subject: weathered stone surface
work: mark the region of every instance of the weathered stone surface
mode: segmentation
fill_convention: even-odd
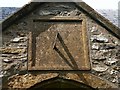
[[[7,54],[13,54],[24,53],[26,50],[26,48],[19,48],[9,47],[5,47],[7,48],[2,48],[0,49],[0,53]]]
[[[95,57],[92,59],[100,61],[101,60],[106,60],[106,57],[104,56],[97,56],[99,57]]]
[[[14,67],[18,64],[12,63],[8,64],[10,65],[3,65],[3,70],[7,71],[10,70],[12,74],[14,71],[12,71],[16,68]],[[9,73],[10,73],[10,72],[9,71]]]
[[[13,39],[12,42],[18,42],[23,38],[21,37],[17,37]]]
[[[94,27],[91,28],[91,32],[93,35],[97,35],[101,34],[97,27],[92,26]]]
[[[104,62],[106,63],[104,64],[108,65],[112,65],[117,63],[118,61],[119,60],[112,58],[110,58]]]
[[[110,43],[106,44],[108,43],[101,45],[100,44],[101,49],[115,49],[115,45]]]
[[[0,75],[0,79],[1,78],[5,75]]]
[[[23,63],[27,61],[27,57],[23,58],[20,59]]]
[[[90,42],[92,45],[90,49],[92,59],[91,61],[93,65],[92,66],[93,69],[95,73],[93,73],[99,77],[109,80],[111,82],[115,83],[116,85],[119,83],[115,77],[115,75],[116,77],[119,71],[120,73],[120,67],[116,65],[120,59],[120,49],[119,51],[120,45],[120,41],[117,39],[112,35],[105,30],[106,29],[100,26],[100,25],[89,18],[87,18],[87,24],[88,28],[87,29],[91,31],[87,34],[90,34],[91,42]],[[77,16],[81,15],[82,12],[78,12],[77,9],[70,6],[62,5],[54,5],[57,7],[48,7],[41,11],[41,8],[37,9],[40,11],[35,11],[39,13],[39,14],[34,13],[34,12],[28,16],[30,19],[30,20],[25,17],[24,20],[22,20],[15,25],[11,28],[8,28],[8,32],[11,30],[11,37],[9,33],[6,35],[9,36],[10,36],[12,40],[11,41],[8,45],[9,46],[11,46],[11,48],[19,46],[20,47],[27,47],[27,40],[26,36],[28,32],[28,30],[30,30],[33,24],[33,23],[29,21],[35,19],[35,17],[38,18],[43,15],[43,16],[47,15],[56,16]],[[17,63],[19,64],[15,63],[15,67],[10,67],[9,63],[2,62],[4,63],[7,71],[9,69],[11,72],[12,74],[13,70],[13,69],[11,70],[10,68],[13,68],[17,70],[15,72],[19,71],[15,68],[17,68],[21,65],[22,66],[27,60],[27,55],[23,55],[27,53],[26,51],[25,53],[18,55],[18,54],[24,51],[19,50],[8,50],[6,51],[2,50],[7,54],[2,54],[3,57],[15,60],[15,62],[19,62]],[[30,79],[28,78],[25,80],[22,81],[20,78],[21,83],[23,82],[27,83],[27,79],[32,85],[34,83],[31,83],[38,80],[38,78],[36,79],[33,78]],[[16,83],[18,84],[14,84],[16,88],[17,87],[18,89],[17,85],[21,87],[19,83],[18,85],[19,79],[18,82],[15,77],[14,80],[12,81],[11,79],[11,82]],[[14,35],[19,35],[17,36],[13,36],[14,34],[15,32],[13,31],[19,32],[19,31],[21,32],[16,34]],[[109,60],[109,58],[115,58],[116,60],[117,61],[111,60]],[[105,64],[109,64],[107,68]],[[24,77],[23,75],[23,79],[27,77],[27,75]],[[115,69],[113,70],[109,69],[111,68]],[[23,85],[26,87],[24,83]],[[22,30],[23,34],[21,33]],[[56,9],[60,8],[59,9],[59,10]],[[99,65],[102,64],[102,66]],[[8,73],[8,71],[5,72]],[[17,81],[13,82],[15,80]],[[34,30],[33,28],[32,31]],[[13,85],[12,83],[11,86]],[[103,85],[102,83],[101,85]],[[71,10],[68,10],[69,9]],[[12,52],[14,53],[11,53]],[[96,82],[95,83],[96,85]]]
[[[115,44],[107,43],[93,43],[92,45],[92,49],[95,50],[106,50],[113,49],[117,48]]]
[[[10,58],[14,59],[19,59],[27,57],[27,54],[22,54],[20,55],[15,55]]]
[[[120,72],[120,66],[116,66],[112,69],[114,69]]]
[[[3,59],[3,62],[8,63],[12,63],[14,61],[10,59]]]
[[[116,55],[118,60],[120,60],[120,47],[118,48],[117,49]]]
[[[78,16],[82,13],[76,9],[77,10],[70,11],[72,12],[69,12],[67,16]]]
[[[117,75],[118,73],[118,71],[111,69],[109,69],[108,72],[110,75]]]
[[[119,76],[118,75],[120,71],[120,67],[117,65],[119,62],[120,56],[119,51],[120,53],[119,48],[120,48],[119,45],[120,42],[112,36],[105,33],[104,30],[100,30],[97,26],[93,25],[92,27],[93,27],[91,30],[91,37],[92,47],[91,45],[92,55],[91,53],[92,57],[92,61],[93,67],[92,65],[93,71],[92,70],[93,74],[106,79],[111,82],[116,84],[120,83],[118,81],[118,78],[115,76]],[[102,35],[102,39],[100,36]],[[98,28],[98,32],[97,30]],[[103,33],[103,35],[101,34]],[[102,63],[102,67],[101,65]]]
[[[94,42],[107,43],[109,42],[108,38],[104,37],[106,36],[100,35],[94,35],[91,37],[91,41]]]
[[[104,50],[105,51],[101,50],[103,51],[94,51],[93,50],[94,54],[92,54],[92,59],[97,60],[106,60],[107,57],[104,55],[104,52],[107,52]]]
[[[43,16],[44,15],[56,15],[60,13],[59,11],[50,11],[52,12],[45,10],[47,11],[43,10],[45,11],[41,11],[40,10],[39,15]]]
[[[78,16],[82,13],[80,11],[73,6],[72,5],[72,9],[70,6],[63,5],[59,5],[55,6],[56,5],[51,5],[51,7],[49,6],[45,6],[45,9],[41,9],[38,11],[38,15],[43,16],[49,15],[60,16]],[[35,13],[37,13],[36,11]]]
[[[3,54],[0,56],[5,57],[11,57],[13,55],[11,54]]]
[[[94,50],[99,50],[100,49],[100,45],[97,43],[93,43],[92,48]]]
[[[114,44],[119,45],[120,45],[120,41],[116,40],[113,40]]]
[[[92,63],[95,64],[99,64],[99,62],[95,60],[92,60]]]
[[[25,33],[21,32],[17,32],[17,34],[21,37],[25,37],[27,35]],[[28,25],[27,24],[26,22],[22,22],[22,26],[24,25]]]
[[[10,88],[28,88],[32,86],[30,85],[33,85],[44,80],[56,77],[57,76],[59,75],[56,73],[50,73],[48,74],[44,74],[38,75],[40,74],[36,75],[29,74],[21,75],[15,75],[10,78],[9,79],[10,82],[9,82],[8,86],[12,87]],[[20,82],[22,83],[19,83]],[[21,87],[21,86],[22,86],[23,87]]]
[[[99,72],[104,72],[108,70],[108,67],[106,66],[102,66],[98,65],[100,66],[94,66],[93,69],[94,71]]]
[[[0,60],[2,60],[6,57],[0,57]]]
[[[27,37],[17,37],[12,40],[10,41],[16,43],[20,41],[26,41],[27,39]]]
[[[9,82],[8,86],[11,88],[16,88],[17,86],[17,88],[22,86],[22,88],[28,88],[32,86],[41,82],[42,81],[46,80],[50,80],[51,78],[53,79],[54,77],[57,78],[61,77],[63,79],[72,80],[88,85],[94,88],[112,88],[110,87],[115,88],[116,88],[116,86],[103,79],[99,78],[96,76],[92,74],[87,74],[89,73],[85,74],[85,73],[80,74],[70,73],[66,73],[62,75],[58,74],[57,76],[57,73],[54,73],[54,76],[50,74],[50,75],[41,74],[35,75],[30,74],[20,75],[15,75],[9,78]],[[17,83],[17,82],[21,82],[22,83]],[[106,90],[108,89],[104,89]]]
[[[95,26],[91,27],[91,32],[97,31],[97,27],[93,27]]]
[[[113,83],[117,82],[118,84],[118,78],[119,77],[115,76],[112,81]]]
[[[108,58],[115,58],[116,56],[116,54],[117,50],[115,49],[112,49],[108,50],[101,50],[99,51],[103,51],[103,55],[107,57]]]
[[[20,43],[18,43],[18,46],[23,47],[27,47],[27,42],[22,43],[24,42]]]

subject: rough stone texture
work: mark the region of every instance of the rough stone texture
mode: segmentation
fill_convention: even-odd
[[[81,11],[79,11],[76,7],[71,4],[65,5],[61,3],[62,4],[54,4],[52,5],[56,7],[50,7],[51,4],[47,5],[42,5],[42,8],[39,8],[29,15],[24,17],[24,18],[13,24],[13,25],[3,32],[3,45],[4,49],[0,49],[0,51],[4,52],[0,58],[2,58],[3,62],[3,71],[1,71],[1,75],[2,74],[5,76],[7,76],[15,74],[19,74],[21,70],[22,69],[26,70],[27,68],[27,55],[28,55],[27,51],[27,47],[29,46],[27,42],[29,38],[28,37],[30,31],[35,31],[32,29],[34,22],[33,24],[33,19],[40,17],[38,16],[43,16],[50,15],[50,17],[57,16],[78,16],[82,15],[84,16]],[[120,54],[120,40],[119,40],[108,32],[102,27],[94,21],[89,18],[87,18],[87,22],[88,30],[90,38],[90,48],[91,52],[90,57],[91,55],[92,69],[92,74],[93,74],[104,79],[106,79],[110,82],[116,85],[120,85],[119,79],[120,77]],[[10,83],[10,86],[14,84],[17,85],[16,83],[18,82],[15,81]],[[12,60],[12,62],[9,62],[9,60]],[[24,75],[22,78],[25,77]],[[10,47],[9,48],[9,49],[6,48]],[[11,50],[10,48],[11,46]]]
[[[120,48],[120,40],[116,38],[113,36],[103,28],[96,24],[95,23],[94,21],[90,20],[89,25],[88,23],[90,35],[91,37],[90,42],[91,40],[91,57],[93,69],[92,73],[95,75],[99,76],[108,80],[112,82],[113,83],[117,84],[119,83],[118,78],[120,78],[119,76],[120,72],[120,64],[119,66],[120,58],[119,50]],[[97,31],[97,35],[96,33]]]
[[[14,54],[25,53],[25,51],[26,51],[24,47],[23,48],[19,48],[15,47],[17,48],[11,47],[6,48],[8,47],[4,48],[2,48],[0,49],[0,53],[5,54]]]
[[[93,66],[93,70],[97,72],[104,72],[108,70],[108,67],[103,66],[101,65],[102,66],[98,65],[100,66],[97,65],[95,66]]]
[[[71,80],[86,84],[87,85],[91,86],[91,87],[99,89],[98,88],[101,90],[102,87],[102,90],[113,90],[114,87],[116,90],[118,90],[116,86],[109,82],[95,76],[91,74],[81,73],[83,74],[77,73],[78,74],[74,73],[62,73],[64,74],[57,73],[41,74],[43,73],[39,74],[33,74],[35,75],[31,74],[19,75],[15,75],[10,78],[9,77],[9,81],[10,81],[8,85],[11,89],[16,88],[22,88],[26,89],[24,88],[29,88],[33,85],[40,83],[40,82],[45,80],[49,80],[53,78],[59,78]],[[17,83],[20,82],[22,83]]]
[[[30,86],[45,80],[48,79],[53,78],[59,75],[56,73],[50,73],[48,74],[44,74],[38,75],[40,74],[36,75],[38,74],[34,75],[30,74],[20,75],[15,75],[7,79],[11,82],[8,84],[12,89],[15,88],[25,88],[23,89],[27,88],[32,87]],[[13,80],[13,78],[14,78],[14,79]],[[19,83],[20,82],[22,83]]]
[[[3,66],[2,64],[3,69],[1,73],[2,74],[5,76],[11,76],[11,75],[19,73],[20,69],[25,68],[23,69],[27,69],[27,65],[26,67],[27,63],[27,37],[25,36],[28,36],[24,34],[24,35],[22,38],[21,35],[17,34],[17,36],[13,38],[10,38],[10,40],[4,44],[3,45],[3,46],[0,50],[0,51],[2,54],[0,58],[1,58],[2,62]],[[18,40],[19,38],[19,42]],[[4,35],[3,36],[4,38]]]

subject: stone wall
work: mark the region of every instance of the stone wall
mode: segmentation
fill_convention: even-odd
[[[26,64],[27,66],[26,60],[27,62],[27,48],[28,44],[27,43],[28,39],[27,35],[26,35],[22,33],[21,34],[17,34],[19,35],[15,37],[10,40],[11,41],[5,42],[5,43],[1,49],[0,48],[0,52],[2,52],[2,57],[0,57],[2,61],[2,65],[3,71],[0,73],[3,74],[5,76],[7,76],[19,73],[19,72],[22,68],[27,69],[27,68]]]
[[[32,30],[33,19],[38,17],[41,16],[52,15],[52,17],[55,16],[79,16],[83,15],[84,16],[81,11],[78,10],[75,6],[70,4],[71,5],[57,4],[59,5],[54,4],[50,4],[50,6],[46,4],[47,5],[43,5],[42,8],[39,8],[30,14],[31,15],[26,16],[22,19],[13,24],[13,25],[3,32],[3,46],[0,50],[1,53],[2,51],[2,56],[0,57],[3,63],[3,69],[1,72],[2,75],[7,76],[11,76],[15,74],[19,74],[18,75],[22,72],[20,71],[26,71],[23,73],[27,73],[27,52],[29,36],[29,32],[35,30]],[[120,83],[118,77],[120,73],[120,66],[119,68],[120,62],[119,64],[120,56],[120,40],[119,40],[112,35],[94,21],[86,16],[87,20],[87,25],[88,33],[90,41],[90,48],[91,54],[90,54],[92,65],[92,72],[93,74],[108,80],[116,85],[117,85]]]
[[[119,79],[120,69],[120,40],[119,40],[113,36],[106,30],[104,28],[97,24],[93,21],[89,19],[88,26],[88,30],[90,34],[91,52],[92,69],[92,72],[93,74],[108,80],[113,83],[118,84],[120,83]]]

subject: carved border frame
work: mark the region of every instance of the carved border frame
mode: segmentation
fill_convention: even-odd
[[[53,21],[69,21],[67,22],[73,21],[77,21],[75,22],[80,21],[78,22],[82,21],[82,31],[83,35],[82,33],[83,41],[83,43],[85,43],[83,47],[84,49],[84,57],[86,62],[87,60],[86,65],[85,67],[87,67],[85,70],[86,71],[91,70],[90,54],[90,53],[89,49],[90,51],[89,47],[90,47],[89,43],[90,44],[88,37],[87,28],[87,24],[86,23],[87,19],[86,18],[82,16],[83,17],[71,17],[67,16],[69,17],[63,16],[62,17],[60,16],[54,17],[44,16],[43,17],[37,18],[33,20],[33,22],[37,22],[42,21],[46,22]],[[28,36],[29,36],[28,39],[29,37],[28,44],[28,62],[27,69],[30,71],[34,71],[32,70],[38,71],[39,69],[40,68],[33,67],[32,68],[30,62],[32,62],[32,50],[31,52],[32,48],[32,42],[31,44],[32,40],[32,32],[30,32]],[[53,70],[54,71],[60,71],[58,70]],[[51,70],[49,70],[49,71],[53,71]],[[67,70],[70,71],[72,70]],[[88,64],[89,62],[89,66]],[[84,71],[84,69],[82,70]]]

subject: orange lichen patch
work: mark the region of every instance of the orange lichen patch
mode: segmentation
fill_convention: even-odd
[[[54,74],[50,73],[48,74],[34,75],[30,74],[22,75],[17,75],[13,76],[10,78],[9,79],[8,87],[11,88],[28,88],[39,82],[43,81],[47,79],[53,78],[57,76],[57,74]]]
[[[116,88],[118,87],[114,85],[106,80],[104,80],[92,74],[85,73],[81,74],[77,73],[79,74],[68,73],[68,74],[65,75],[67,76],[63,76],[64,78],[74,80],[85,84],[90,86],[94,88]]]

